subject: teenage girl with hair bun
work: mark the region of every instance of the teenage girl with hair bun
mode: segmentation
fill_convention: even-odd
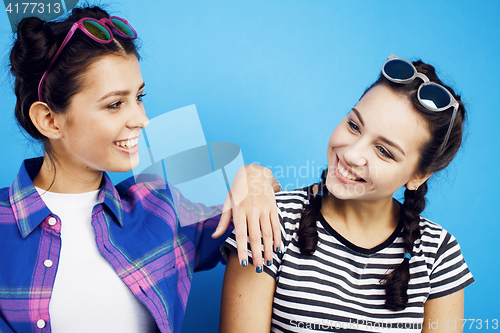
[[[466,111],[458,95],[439,80],[433,67],[420,61],[412,62],[391,55],[384,64],[379,79],[366,90],[357,104],[334,130],[328,142],[327,153],[328,168],[324,171],[320,182],[310,187],[277,194],[277,198],[282,230],[282,253],[276,254],[265,269],[266,274],[257,274],[238,265],[234,255],[230,251],[224,280],[220,327],[222,332],[342,332],[462,332],[464,288],[474,282],[455,239],[439,225],[419,216],[425,207],[425,195],[428,189],[427,181],[433,174],[446,168],[455,156],[461,144]],[[406,187],[402,204],[393,199],[393,195],[402,186]],[[224,244],[230,250],[235,250],[234,236]]]
[[[43,144],[45,155],[39,158],[25,160],[11,186],[0,190],[0,332],[180,332],[192,279],[192,272],[214,267],[221,257],[219,248],[225,237],[213,240],[212,235],[221,236],[227,227],[232,213],[236,231],[243,236],[240,250],[243,261],[247,254],[246,239],[248,219],[248,233],[258,246],[257,256],[261,256],[260,233],[267,235],[265,260],[272,258],[273,227],[278,241],[280,236],[279,225],[272,187],[275,181],[269,170],[255,166],[241,169],[231,190],[236,194],[242,194],[247,183],[241,175],[246,171],[251,178],[266,189],[257,195],[250,195],[239,205],[221,215],[222,207],[207,207],[189,202],[160,179],[137,183],[131,178],[115,186],[105,172],[126,172],[138,165],[138,137],[148,122],[142,102],[145,86],[139,66],[139,57],[135,40],[138,34],[126,20],[112,16],[98,7],[74,8],[70,17],[58,22],[46,22],[36,18],[25,18],[20,23],[10,56],[11,72],[15,79],[14,87],[17,100],[15,111],[16,119],[24,131]],[[185,224],[181,226],[178,222],[181,215]],[[262,257],[254,265],[261,265]]]

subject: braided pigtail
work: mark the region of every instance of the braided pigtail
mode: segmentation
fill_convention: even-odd
[[[412,190],[406,189],[404,194],[405,198],[401,211],[401,218],[403,226],[402,235],[405,246],[405,255],[402,263],[385,277],[386,304],[387,308],[394,311],[397,311],[405,309],[408,299],[407,291],[410,278],[410,259],[413,254],[414,243],[420,236],[420,213],[425,209],[425,195],[428,189],[426,181],[416,190]]]
[[[308,255],[312,255],[316,248],[319,237],[317,230],[317,222],[319,218],[322,205],[322,197],[328,191],[326,187],[326,180],[328,169],[325,169],[322,174],[320,183],[318,183],[318,193],[314,194],[311,186],[308,194],[309,197],[313,196],[310,200],[309,204],[305,207],[302,213],[298,233],[298,245],[302,254]]]
[[[413,108],[426,123],[430,134],[430,139],[421,147],[419,160],[415,170],[415,175],[420,177],[429,176],[446,168],[456,155],[462,142],[464,123],[467,117],[465,107],[460,97],[453,89],[442,82],[437,75],[433,66],[418,60],[412,63],[419,73],[423,74],[432,82],[443,86],[454,98],[458,103],[458,109],[456,113],[456,119],[451,123],[455,109],[451,107],[440,112],[430,111],[421,103],[418,97],[418,92],[423,80],[417,79],[405,84],[396,83],[388,80],[381,72],[378,80],[364,92],[377,85],[382,84],[410,102]],[[425,182],[416,190],[406,189],[404,202],[401,209],[400,218],[403,226],[402,237],[404,241],[405,253],[403,262],[385,277],[386,304],[387,308],[397,311],[405,308],[408,301],[407,291],[410,278],[409,267],[415,241],[420,237],[420,230],[419,226],[420,214],[425,208],[425,195],[428,189],[427,183]],[[447,133],[451,130],[448,140],[443,147]]]

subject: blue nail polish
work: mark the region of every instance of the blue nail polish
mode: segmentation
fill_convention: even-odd
[[[281,253],[281,248],[278,246],[276,249],[277,254],[278,253]]]
[[[272,261],[271,260],[267,260],[266,264],[268,265],[266,266],[271,266],[272,265]]]
[[[256,271],[258,273],[262,273],[262,266],[257,266]]]
[[[243,260],[242,259],[241,264],[243,267],[247,267],[248,263],[247,260]]]

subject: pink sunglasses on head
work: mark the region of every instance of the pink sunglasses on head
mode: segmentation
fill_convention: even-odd
[[[116,16],[112,16],[109,18],[103,18],[99,20],[87,17],[81,19],[73,24],[49,65],[47,69],[44,73],[38,85],[38,98],[41,103],[42,101],[42,87],[47,74],[65,46],[74,34],[77,29],[81,30],[88,36],[95,41],[102,44],[110,43],[113,39],[113,35],[110,29],[105,24],[109,25],[116,34],[125,38],[133,39],[137,39],[137,33],[129,23],[124,19]]]

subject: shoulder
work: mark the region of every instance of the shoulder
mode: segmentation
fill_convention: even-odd
[[[456,239],[445,229],[440,225],[425,218],[421,216],[420,220],[421,240],[422,246],[434,248],[437,250],[444,244],[448,244],[456,241]]]
[[[427,270],[429,275],[431,291],[428,298],[429,299],[437,298],[445,296],[462,289],[474,282],[474,279],[463,257],[460,246],[454,236],[441,226],[422,217],[420,222],[421,230],[421,235],[420,244],[416,244],[427,265]]]
[[[288,212],[295,213],[300,213],[307,204],[309,204],[310,196],[310,187],[306,187],[290,191],[284,191],[276,193],[276,202],[278,207],[280,211],[284,213]]]
[[[160,177],[155,175],[146,175],[151,177],[146,178],[142,174],[143,177],[138,181],[133,177],[128,178],[114,186],[119,196],[122,201],[135,201],[133,202],[143,201],[144,198],[148,198],[153,196],[159,199],[170,203],[172,196],[172,187]]]
[[[304,208],[310,203],[311,191],[312,186],[309,187],[301,188],[290,191],[284,191],[276,193],[276,201],[281,224],[282,234],[284,244],[282,244],[282,249],[286,248],[289,242],[293,239],[297,237],[301,219]]]
[[[126,219],[136,220],[137,219],[148,220],[150,215],[154,215],[156,219],[171,221],[172,219],[176,220],[177,215],[175,209],[177,201],[172,197],[169,186],[166,182],[158,177],[147,180],[136,181],[133,176],[115,185],[108,181],[104,186],[104,195],[100,194],[100,199],[117,215],[122,215]]]
[[[432,221],[431,221],[424,217],[420,217],[420,222],[419,224],[421,232],[421,238],[427,240],[425,241],[438,242],[442,235],[447,232],[442,226]]]
[[[276,203],[278,208],[278,212],[283,222],[296,222],[300,221],[301,217],[303,211],[305,206],[309,205],[309,193],[308,188],[303,188],[290,191],[283,191],[276,194]]]
[[[425,218],[421,217],[420,223],[421,231],[421,236],[420,243],[416,244],[425,255],[431,272],[435,271],[439,267],[443,265],[443,263],[447,262],[451,265],[461,263],[465,264],[461,251],[461,249],[455,237],[440,225]]]

